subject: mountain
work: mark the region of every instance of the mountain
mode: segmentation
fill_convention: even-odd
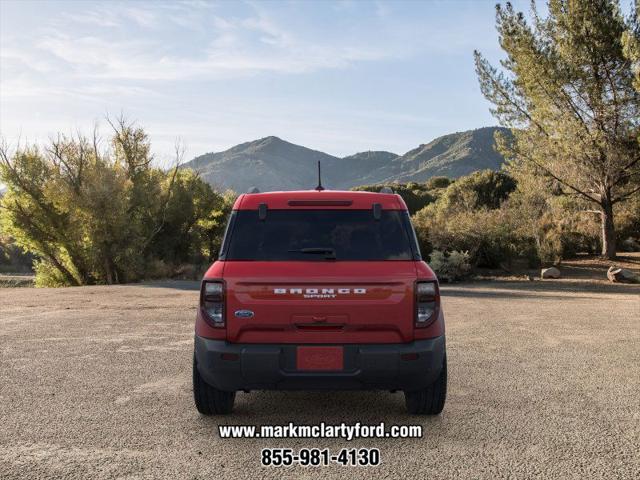
[[[381,168],[400,156],[397,154],[385,151],[367,151],[365,152],[361,152],[342,158],[343,162],[348,164],[354,168]]]
[[[385,151],[368,151],[361,152],[342,158],[342,169],[344,173],[338,188],[343,188],[347,189],[356,186],[365,184],[378,183],[380,179],[379,171],[395,160],[399,158],[398,154]]]
[[[321,161],[324,187],[336,189],[347,189],[358,185],[391,182],[425,181],[432,176],[445,176],[456,178],[481,169],[499,169],[504,159],[495,151],[493,135],[498,130],[508,133],[507,129],[496,127],[487,127],[443,136],[401,155],[383,151],[367,151],[341,158],[287,142],[277,137],[272,136],[241,144],[222,152],[204,154],[185,164],[182,168],[192,168],[200,173],[203,179],[218,189],[230,188],[240,193],[254,186],[263,191],[305,189],[314,188],[317,183],[317,160]]]
[[[287,142],[277,137],[271,136],[251,142],[244,143],[222,152],[202,155],[185,164],[182,168],[192,168],[200,173],[203,179],[215,187],[222,189],[230,188],[240,193],[254,186],[263,191],[305,189],[312,188],[317,185],[317,161],[321,161],[323,172],[323,181],[328,185],[333,185],[340,175],[338,169],[340,158],[336,157]]]
[[[499,131],[506,135],[510,135],[510,131],[504,128],[496,127],[486,127],[478,129],[445,135],[408,152],[382,168],[376,173],[383,177],[382,181],[415,182],[423,182],[434,176],[445,176],[451,178],[457,178],[471,173],[478,170],[486,169],[499,170],[505,159],[494,149],[494,133]]]

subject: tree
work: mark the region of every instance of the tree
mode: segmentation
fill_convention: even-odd
[[[631,28],[628,29],[623,35],[624,52],[628,59],[633,63],[633,67],[635,74],[635,78],[634,83],[636,90],[640,92],[640,2],[635,2],[635,14],[632,13],[630,21]]]
[[[637,11],[628,19],[623,18],[616,2],[609,0],[549,0],[549,16],[541,17],[532,2],[531,24],[508,3],[504,7],[497,5],[497,27],[500,45],[507,55],[500,70],[494,67],[479,52],[475,52],[476,69],[483,94],[493,105],[492,112],[503,125],[512,128],[513,139],[498,138],[499,147],[510,162],[513,169],[529,169],[533,175],[543,175],[555,180],[563,195],[574,195],[595,206],[601,219],[602,255],[613,259],[616,255],[616,232],[613,206],[640,193],[640,95],[634,87],[635,66],[630,54],[635,53],[638,38]]]
[[[440,203],[444,205],[444,208],[451,211],[458,210],[476,210],[482,208],[497,209],[509,196],[516,189],[516,182],[506,173],[501,171],[481,170],[460,178],[450,185],[445,191],[440,199]]]
[[[217,193],[192,170],[179,168],[183,151],[176,147],[176,164],[166,171],[153,166],[150,144],[144,130],[120,118],[110,123],[113,131],[108,148],[102,149],[96,131],[91,139],[78,135],[73,137],[59,136],[44,148],[25,146],[10,154],[6,148],[0,148],[0,180],[7,185],[7,190],[0,200],[0,242],[6,236],[14,244],[33,255],[37,286],[51,286],[124,283],[142,279],[178,275],[195,277],[212,261],[220,246],[226,219],[235,199],[233,192]]]
[[[102,152],[96,132],[91,140],[80,135],[74,137],[58,136],[45,149],[34,146],[19,148],[11,155],[6,148],[0,148],[0,180],[7,185],[7,191],[0,202],[0,223],[4,232],[14,238],[17,245],[36,256],[36,282],[42,285],[81,285],[97,283],[119,283],[138,279],[143,275],[147,259],[151,254],[151,244],[164,226],[168,207],[173,196],[177,167],[165,172],[152,167],[149,142],[143,130],[120,119],[113,126],[111,149]]]
[[[204,216],[199,219],[197,223],[197,230],[200,238],[201,252],[205,257],[209,263],[213,262],[220,250],[228,218],[237,197],[234,191],[228,190],[221,195],[216,194],[215,203],[214,207]]]
[[[440,194],[438,199],[417,212],[412,218],[421,247],[422,254],[426,257],[433,250],[444,252],[458,251],[467,252],[473,264],[477,266],[496,267],[505,262],[509,262],[518,252],[517,241],[507,209],[503,206],[516,186],[514,181],[507,173],[484,170],[459,178],[453,182]]]
[[[0,152],[0,177],[7,185],[7,191],[3,197],[0,211],[3,231],[15,239],[16,243],[28,251],[35,253],[39,259],[54,267],[62,281],[70,285],[79,285],[82,280],[83,263],[75,241],[70,234],[65,236],[64,232],[71,229],[71,220],[67,212],[57,207],[64,202],[53,198],[48,198],[47,190],[56,194],[56,188],[47,188],[52,185],[55,174],[53,162],[45,162],[39,149],[31,147],[17,151],[11,158],[4,147]]]
[[[150,246],[152,255],[166,262],[177,264],[194,263],[194,264],[211,263],[218,252],[227,218],[236,197],[233,192],[217,193],[194,171],[190,169],[180,169],[175,179],[171,198],[166,210],[164,225]]]

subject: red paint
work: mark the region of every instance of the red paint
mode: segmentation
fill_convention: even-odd
[[[444,334],[444,318],[440,307],[436,321],[424,328],[415,328],[415,300],[414,285],[417,280],[437,280],[434,274],[424,261],[268,261],[217,261],[209,269],[203,278],[224,280],[226,288],[225,328],[213,328],[205,322],[199,308],[196,321],[196,334],[202,337],[227,340],[232,343],[311,344],[367,344],[404,343],[419,339],[433,338]],[[266,203],[268,209],[371,209],[374,203],[380,203],[383,209],[407,210],[406,206],[400,195],[365,192],[324,191],[277,192],[240,195],[233,207],[237,210],[257,210],[260,204]],[[291,288],[321,292],[325,290],[344,291],[332,297],[306,297]],[[347,205],[290,206],[289,201],[304,202],[351,202]],[[252,317],[235,316],[235,311],[253,311]],[[276,294],[274,289],[285,290],[284,294]]]
[[[319,191],[297,191],[275,192],[252,194],[243,194],[235,201],[234,210],[257,210],[260,203],[265,203],[268,209],[296,209],[300,210],[311,209],[354,209],[359,210],[372,208],[373,203],[379,203],[383,209],[394,210],[407,210],[406,204],[398,194],[387,194],[368,192],[340,191],[327,190]],[[321,202],[341,202],[352,202],[348,205],[341,206],[335,205],[329,205]],[[289,202],[300,202],[304,204],[292,206]],[[318,202],[318,205],[309,205],[309,202]]]
[[[400,343],[413,340],[414,306],[413,286],[416,278],[414,261],[387,262],[255,262],[227,261],[225,267],[224,276],[227,288],[227,340],[236,343]],[[305,299],[302,295],[277,295],[272,292],[276,289],[288,289],[292,287],[307,289],[344,289],[365,288],[367,293],[338,295],[334,299],[320,298]],[[298,317],[334,317],[331,323],[344,323],[344,328],[337,330],[311,330],[298,328],[297,324],[314,322],[299,322]],[[250,318],[237,318],[232,315],[237,310],[252,310],[255,315]]]
[[[343,355],[343,347],[327,346],[318,347],[310,346],[301,346],[296,348],[296,365],[298,370],[307,371],[338,371],[343,370],[344,366]]]

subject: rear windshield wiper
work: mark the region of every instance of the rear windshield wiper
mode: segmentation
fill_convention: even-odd
[[[328,247],[309,247],[307,248],[288,250],[288,252],[293,253],[316,254],[324,254],[326,259],[336,259],[335,249]]]

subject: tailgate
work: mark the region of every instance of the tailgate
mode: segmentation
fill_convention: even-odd
[[[412,261],[338,262],[287,262],[227,261],[224,270],[227,295],[227,340],[236,343],[311,343],[403,343],[413,341],[415,268]]]

